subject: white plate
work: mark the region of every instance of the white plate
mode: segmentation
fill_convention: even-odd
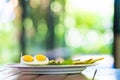
[[[80,73],[87,68],[87,67],[97,65],[95,64],[89,64],[75,65],[46,65],[36,66],[32,66],[20,64],[8,64],[7,67],[16,68],[20,69],[21,72],[28,74],[67,74]]]

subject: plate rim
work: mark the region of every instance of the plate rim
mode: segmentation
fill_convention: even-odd
[[[32,66],[26,65],[22,66],[24,65],[19,63],[17,64],[7,64],[6,67],[12,68],[16,68],[20,70],[22,72],[27,72],[24,74],[34,74],[32,73],[37,74],[69,74],[80,73],[88,67],[98,65],[96,64],[86,64],[82,65],[84,64],[78,65],[48,65],[36,66]]]
[[[71,68],[84,67],[88,67],[98,65],[97,63],[89,64],[84,64],[70,65],[41,65],[37,66],[33,65],[35,66],[31,65],[28,65],[17,63],[13,64],[7,64],[6,67],[15,68]]]

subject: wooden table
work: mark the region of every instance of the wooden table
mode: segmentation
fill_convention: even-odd
[[[99,68],[89,67],[82,72],[83,73],[75,74],[66,74],[68,75],[63,74],[57,75],[59,74],[46,75],[42,75],[38,74],[40,75],[36,74],[38,75],[28,74],[23,74],[22,71],[21,73],[19,69],[7,68],[3,66],[1,66],[0,69],[0,80],[92,80],[92,78],[96,69],[97,69],[97,74],[96,72],[95,79],[93,80],[120,80],[120,69],[103,68]]]

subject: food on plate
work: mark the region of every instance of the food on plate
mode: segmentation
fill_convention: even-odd
[[[44,55],[39,54],[34,57],[34,61],[38,64],[48,64],[49,63],[49,59]]]
[[[59,64],[63,64],[64,63],[64,59],[60,57],[56,58],[54,61],[53,59],[49,61],[49,64],[52,65],[57,64],[55,65]]]
[[[44,64],[53,65],[71,65],[84,64],[92,64],[96,62],[105,59],[102,57],[93,59],[93,58],[88,59],[84,60],[78,59],[80,60],[72,60],[71,58],[67,59],[64,60],[64,59],[60,57],[50,60],[48,59],[49,58],[42,54],[38,54],[34,56],[30,55],[25,55],[21,57],[21,62],[22,64],[33,65],[46,65]]]
[[[33,56],[29,55],[25,55],[21,57],[21,63],[24,64],[33,64],[34,58]]]
[[[73,64],[91,64],[96,62],[100,60],[101,60],[105,59],[102,57],[100,58],[93,59],[91,58],[86,60],[80,61],[82,60],[77,60],[73,61]]]
[[[33,56],[29,55],[26,55],[22,57],[23,61],[28,62],[32,62],[34,60]]]
[[[65,65],[70,65],[68,64],[72,65],[83,64],[92,64],[96,62],[104,59],[105,58],[101,57],[99,58],[94,58],[96,59],[90,58],[91,59],[81,60],[82,59],[77,60],[67,59],[65,60],[61,58],[58,58],[54,60],[50,60],[49,63],[49,64],[54,65],[62,64]]]
[[[55,59],[56,63],[64,63],[64,59],[60,57],[59,57]]]
[[[31,55],[25,55],[21,57],[21,62],[22,64],[35,65],[39,65],[48,64],[49,62],[49,60],[45,55],[39,54],[35,55],[34,57]]]

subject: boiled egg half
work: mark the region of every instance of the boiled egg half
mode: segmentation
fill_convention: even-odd
[[[39,54],[35,55],[34,57],[30,55],[25,55],[21,57],[21,62],[22,64],[35,65],[42,65],[50,63],[49,62],[49,60],[45,55]]]

